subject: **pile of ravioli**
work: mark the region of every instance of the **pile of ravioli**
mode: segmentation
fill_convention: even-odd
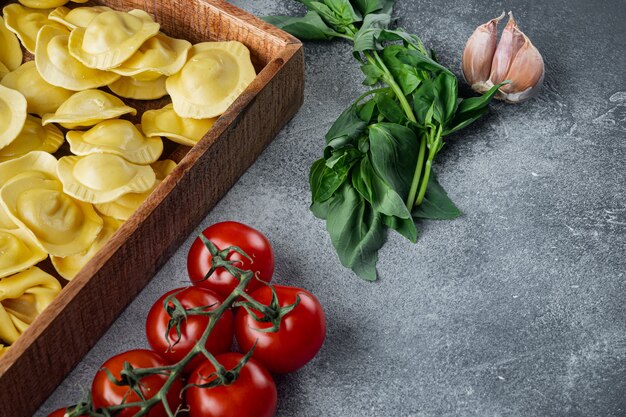
[[[3,8],[0,20],[0,355],[12,344],[61,290],[61,282],[35,265],[48,258],[61,277],[71,280],[177,165],[163,156],[164,139],[188,146],[195,145],[256,76],[248,49],[239,42],[205,42],[193,45],[186,40],[171,38],[160,31],[160,25],[143,10],[117,11],[105,6],[83,7],[64,0],[21,0]],[[147,111],[140,115],[141,125],[119,117],[137,116],[137,110],[123,100],[156,100],[168,96],[172,102],[160,109]],[[35,59],[24,62],[32,54]]]

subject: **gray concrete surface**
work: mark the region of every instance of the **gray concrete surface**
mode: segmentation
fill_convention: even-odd
[[[626,169],[626,8],[623,1],[550,0],[546,1],[445,0],[436,2],[400,0],[396,11],[401,25],[423,37],[447,66],[458,68],[464,42],[477,24],[512,8],[522,27],[544,55],[547,71],[545,87],[539,98],[520,106],[495,105],[489,117],[452,139],[436,165],[440,180],[466,215],[456,221],[423,223],[423,236],[415,246],[392,234],[378,262],[381,279],[373,285],[359,280],[338,263],[323,224],[308,212],[308,168],[321,152],[324,134],[335,118],[362,90],[361,75],[346,43],[306,44],[306,99],[303,108],[255,164],[196,230],[229,218],[248,223],[268,234],[277,254],[276,281],[308,288],[325,304],[329,324],[326,345],[313,362],[296,374],[277,378],[280,393],[279,416],[626,416]],[[163,292],[184,282],[186,255],[192,235],[43,406],[37,417],[77,399],[103,360],[122,350],[146,346],[142,328],[149,306]],[[233,3],[257,14],[296,14],[303,10],[292,0],[237,0]]]

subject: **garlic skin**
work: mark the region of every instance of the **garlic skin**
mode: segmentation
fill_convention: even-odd
[[[495,37],[497,23],[503,16],[492,20],[478,27],[467,43],[463,55],[462,70],[465,78],[475,92],[483,93],[496,84],[506,81],[511,82],[500,88],[495,98],[511,103],[520,103],[533,97],[538,93],[543,81],[545,73],[545,68],[542,56],[530,40],[519,28],[511,12],[509,12],[509,20],[497,45],[493,42],[484,42],[486,32]]]
[[[477,28],[467,41],[462,58],[462,72],[467,83],[476,91],[486,91],[491,87],[487,87],[486,82],[489,78],[491,67],[491,63],[496,50],[497,34],[497,27],[498,23],[505,15],[504,11],[501,16],[493,19]]]

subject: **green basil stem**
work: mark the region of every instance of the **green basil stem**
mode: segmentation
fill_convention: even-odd
[[[428,147],[429,149],[429,153],[424,170],[424,174],[418,196],[415,202],[416,207],[422,203],[427,189],[433,161],[436,155],[441,148],[442,144],[442,129],[441,124],[436,130],[434,140],[429,141]]]
[[[426,142],[425,138],[420,138],[420,147],[416,166],[409,193],[406,203],[407,208],[408,208],[410,212],[415,204],[417,191],[419,186],[422,169],[423,169],[425,153],[426,146]]]

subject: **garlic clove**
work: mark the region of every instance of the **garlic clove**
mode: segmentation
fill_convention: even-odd
[[[462,72],[467,83],[470,84],[475,91],[483,92],[489,89],[488,82],[491,70],[491,65],[496,48],[497,38],[497,24],[505,15],[503,12],[502,15],[493,19],[477,28],[467,41],[462,58]]]
[[[507,79],[506,76],[509,71],[512,61],[525,42],[526,36],[520,31],[511,11],[509,13],[509,20],[502,34],[501,38],[495,51],[491,65],[491,72],[489,78],[492,84],[497,84],[502,82]]]
[[[524,34],[524,43],[515,56],[505,77],[506,80],[511,80],[510,84],[505,85],[500,88],[500,92],[504,93],[503,99],[508,102],[517,103],[527,100],[535,96],[538,92],[543,82],[545,71],[544,61],[541,55],[537,49]]]

